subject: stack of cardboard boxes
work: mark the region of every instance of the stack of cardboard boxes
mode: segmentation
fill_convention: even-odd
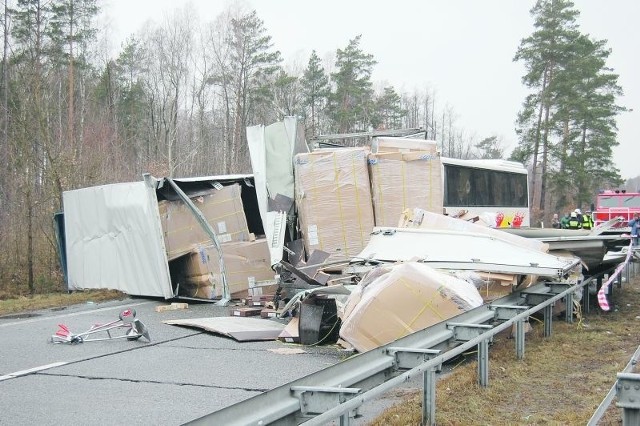
[[[432,141],[402,138],[377,138],[372,148],[351,148],[323,149],[295,156],[294,173],[296,185],[296,202],[300,227],[308,256],[316,249],[329,253],[329,261],[350,260],[359,254],[367,244],[374,226],[397,227],[403,212],[408,208],[418,208],[441,214],[443,210],[442,165],[436,143]]]
[[[407,209],[420,208],[427,211],[439,214],[443,214],[442,165],[435,141],[400,138],[378,138],[369,157],[369,169],[371,177],[371,185],[376,226],[397,227],[403,212]]]
[[[221,259],[223,264],[230,294],[234,297],[260,296],[265,290],[274,290],[275,286],[274,272],[271,268],[268,244],[265,238],[257,238],[249,231],[242,202],[240,185],[233,184],[217,189],[212,189],[209,193],[193,198],[193,202],[202,213],[216,234],[221,249],[220,253],[186,204],[180,200],[174,201],[163,200],[158,203],[166,250],[173,283],[177,286],[179,295],[205,299],[217,298],[223,296]]]
[[[361,252],[368,242],[374,223],[367,159],[368,150],[364,148],[341,148],[337,149],[317,150],[310,153],[299,154],[295,157],[294,168],[296,202],[300,227],[307,255],[318,249],[328,253],[330,261],[349,260]]]

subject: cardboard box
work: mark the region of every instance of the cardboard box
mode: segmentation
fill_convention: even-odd
[[[482,305],[483,301],[475,286],[465,281],[417,262],[410,262],[377,268],[366,275],[349,297],[343,311],[343,320],[339,336],[360,352],[368,351]]]
[[[175,310],[179,310],[188,309],[188,304],[186,303],[182,303],[174,302],[168,305],[155,306],[155,311],[158,312],[162,312]]]
[[[250,316],[260,316],[261,314],[262,308],[244,307],[240,307],[236,308],[231,309],[231,316],[249,317]]]
[[[246,299],[246,304],[250,306],[258,306],[265,307],[269,305],[273,306],[274,294],[273,293],[269,294],[250,295]],[[262,289],[260,287],[255,287]],[[249,289],[252,290],[254,289]]]
[[[437,153],[437,142],[433,140],[411,138],[389,137],[376,137],[372,143],[372,153],[397,152],[405,153],[417,151],[425,151],[433,153]]]
[[[294,165],[296,202],[301,231],[304,239],[305,250],[309,256],[315,248],[330,254],[329,261],[348,260],[359,254],[369,241],[369,237],[374,225],[369,176],[367,165],[367,150],[363,148],[339,148],[295,155]]]
[[[241,196],[241,188],[239,184],[232,184],[219,190],[213,189],[207,194],[190,199],[202,213],[214,231],[219,242],[224,243],[251,240]],[[158,205],[168,260],[172,260],[191,251],[195,246],[212,244],[211,240],[187,205],[181,200],[170,201],[162,200]]]
[[[278,311],[275,309],[269,308],[265,308],[261,310],[261,314],[260,314],[262,318],[277,318],[278,316]]]
[[[440,157],[436,150],[432,151],[392,152],[380,152],[376,154],[369,154],[369,170],[371,178],[371,187],[375,220],[375,226],[382,226],[397,227],[405,209],[419,208],[429,212],[443,214],[443,192],[442,165]]]
[[[269,247],[265,238],[252,241],[229,243],[221,245],[223,258],[230,295],[234,298],[247,297],[250,288],[259,288],[261,292],[265,287],[276,288],[275,273],[271,268]],[[180,289],[185,291],[185,295],[192,297],[202,297],[210,299],[222,296],[222,279],[218,251],[212,246],[203,246],[192,250],[189,254],[170,262],[170,269],[172,273],[172,281],[180,283]]]
[[[204,299],[208,300],[213,299],[220,296],[217,296],[212,285],[196,285],[189,283],[181,283],[179,289],[179,295],[181,296],[190,297],[198,299]]]
[[[288,343],[300,343],[299,326],[299,317],[292,317],[278,337],[278,340]]]

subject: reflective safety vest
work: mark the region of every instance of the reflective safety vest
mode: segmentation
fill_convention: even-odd
[[[594,225],[593,220],[590,215],[586,214],[585,213],[582,217],[582,229],[584,229],[588,230],[592,229]]]
[[[573,217],[571,217],[568,223],[568,229],[580,229],[580,223],[577,218]]]

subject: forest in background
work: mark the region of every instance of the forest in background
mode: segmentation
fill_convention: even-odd
[[[521,81],[531,91],[519,112],[513,111],[520,143],[513,153],[507,153],[497,135],[477,135],[457,126],[455,111],[430,88],[400,93],[392,86],[375,83],[371,78],[377,59],[361,49],[361,35],[345,40],[344,47],[328,53],[312,51],[305,65],[285,62],[256,12],[239,3],[230,6],[213,21],[203,23],[189,6],[178,8],[160,23],[151,23],[130,37],[114,57],[105,50],[105,34],[96,24],[100,5],[96,0],[5,0],[2,11],[3,53],[0,93],[0,159],[6,166],[0,175],[0,295],[42,292],[63,289],[52,222],[53,214],[61,210],[63,191],[107,183],[139,181],[143,172],[158,176],[184,177],[251,172],[245,130],[247,126],[272,123],[286,116],[298,116],[304,123],[308,141],[322,134],[359,132],[383,129],[419,128],[439,143],[443,156],[462,158],[508,158],[522,162],[532,167],[532,217],[541,219],[570,205],[586,205],[603,184],[618,185],[622,183],[611,159],[616,140],[615,116],[625,109],[615,103],[621,93],[616,74],[605,65],[610,52],[605,42],[582,34],[575,22],[578,12],[568,0],[539,0],[531,11],[536,31],[522,42],[513,59],[525,63],[527,72]]]

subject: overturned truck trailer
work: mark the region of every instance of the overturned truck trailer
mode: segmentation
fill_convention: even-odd
[[[295,118],[289,117],[280,123],[247,128],[253,173],[178,179],[145,177],[143,181],[99,186],[67,191],[63,195],[64,213],[56,215],[56,229],[59,240],[60,256],[69,290],[106,288],[119,290],[130,295],[171,298],[176,297],[225,300],[259,295],[276,289],[274,267],[282,258],[287,224],[293,211],[293,154],[307,150],[301,127]]]
[[[63,194],[63,229],[60,233],[66,264],[67,285],[69,290],[92,289],[115,289],[130,295],[170,298],[179,297],[191,297],[199,299],[223,299],[233,295],[241,297],[249,293],[249,289],[275,284],[270,243],[275,239],[267,239],[259,211],[253,174],[180,179],[156,178],[146,175],[144,181],[105,185],[67,191]]]

